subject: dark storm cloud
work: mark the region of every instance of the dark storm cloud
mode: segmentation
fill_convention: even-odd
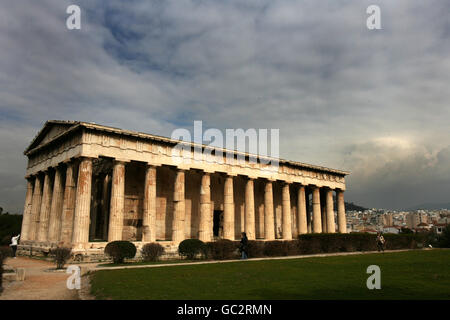
[[[447,202],[450,188],[449,147],[449,119],[450,41],[449,5],[442,1],[376,1],[381,8],[382,30],[370,31],[365,26],[368,1],[186,1],[77,1],[82,9],[82,30],[70,31],[65,28],[66,8],[71,1],[0,1],[0,114],[1,152],[0,177],[2,182],[0,204],[10,210],[21,210],[25,191],[23,177],[26,164],[22,151],[47,119],[77,119],[169,136],[175,127],[191,127],[194,120],[204,120],[204,127],[231,128],[280,128],[280,155],[285,158],[350,170],[346,199],[370,207],[408,207],[421,202]]]

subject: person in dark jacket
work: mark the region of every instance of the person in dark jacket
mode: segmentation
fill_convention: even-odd
[[[376,241],[377,243],[378,250],[380,253],[380,251],[384,252],[384,248],[385,240],[381,232],[380,231],[377,235]]]
[[[239,250],[240,250],[241,254],[242,254],[241,259],[247,259],[248,257],[248,239],[245,232],[242,232],[242,233]]]

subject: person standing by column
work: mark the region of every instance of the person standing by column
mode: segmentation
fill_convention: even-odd
[[[242,254],[241,259],[247,259],[248,257],[248,240],[247,236],[245,232],[242,232],[242,233],[239,250],[240,250],[241,254]]]
[[[376,238],[378,248],[378,252],[382,251],[383,252],[384,252],[384,248],[385,240],[381,232],[380,231],[377,235],[377,240]]]
[[[18,241],[20,237],[20,234],[18,234],[18,235],[14,237],[14,235],[11,239],[11,243],[10,245],[12,249],[13,253],[13,258],[16,258],[16,253],[17,249]]]

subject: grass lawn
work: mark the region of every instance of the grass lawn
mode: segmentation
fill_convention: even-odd
[[[91,279],[91,292],[99,299],[206,299],[221,300],[244,299],[273,299],[277,300],[294,299],[450,299],[450,250],[437,250],[430,250],[389,253],[279,260],[247,261],[216,264],[113,270],[103,270],[95,272]],[[381,270],[381,290],[368,290],[365,282],[369,276],[366,272],[368,265],[378,265]]]

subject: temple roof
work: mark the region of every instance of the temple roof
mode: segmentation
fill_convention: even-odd
[[[53,120],[48,120],[23,153],[28,156],[34,153],[64,136],[76,130],[83,128],[99,131],[103,131],[120,135],[132,136],[137,138],[162,142],[175,145],[179,143],[182,143],[193,146],[199,146],[196,143],[183,141],[146,133],[121,129],[109,126],[100,125],[92,122]],[[301,167],[320,171],[333,173],[344,176],[350,174],[350,172],[294,161],[286,160],[279,158],[278,160],[280,164],[289,165],[296,167]],[[252,156],[259,157],[257,155],[221,148],[216,148],[212,146],[201,144],[205,148],[220,149],[224,152],[232,152],[235,154],[242,154],[248,156]],[[269,157],[263,157],[267,159],[276,159]]]

